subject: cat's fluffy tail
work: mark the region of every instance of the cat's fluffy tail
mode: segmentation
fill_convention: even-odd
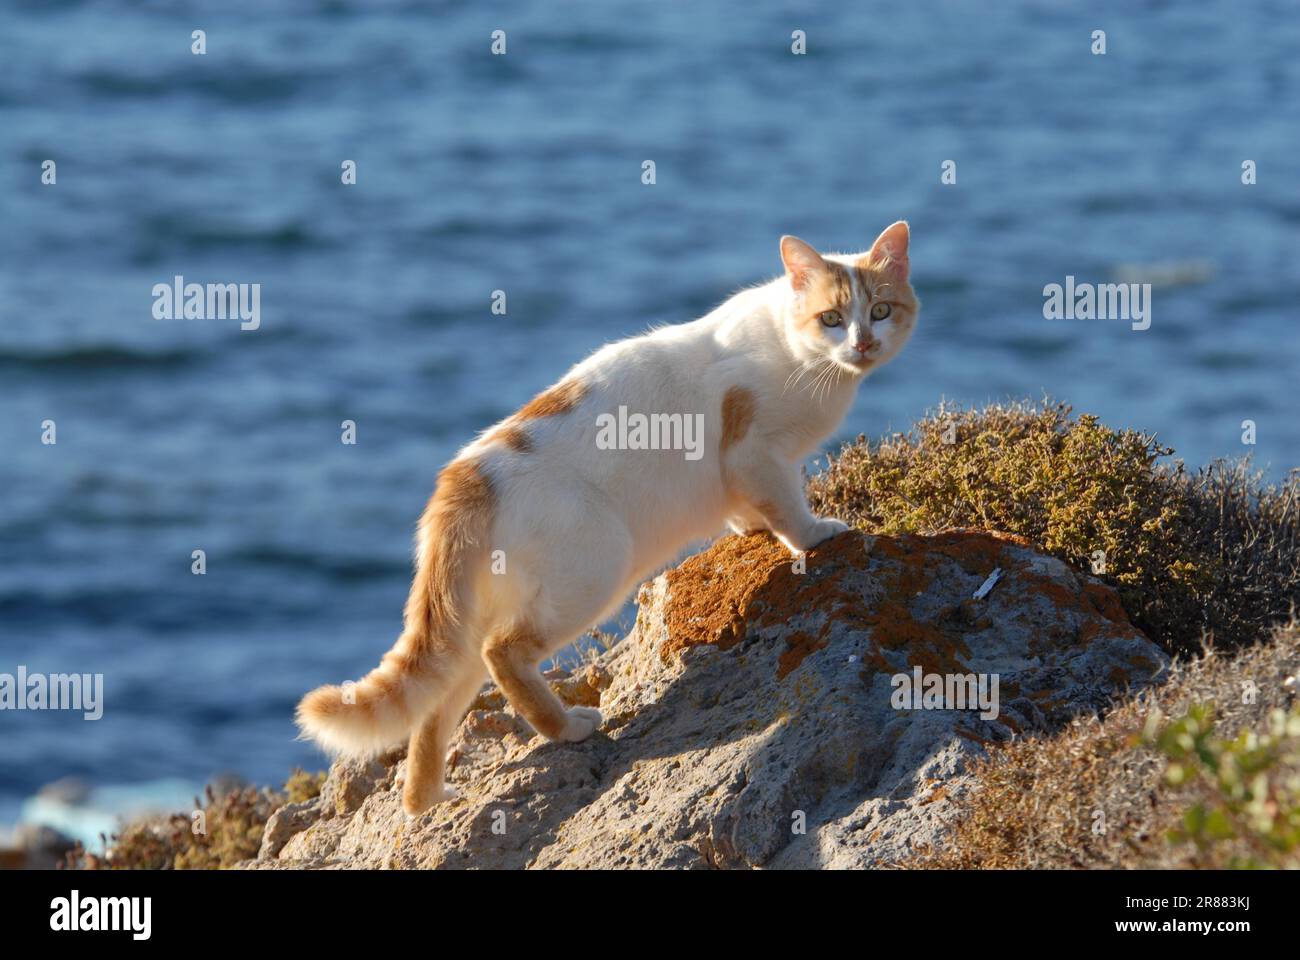
[[[427,715],[435,709],[467,655],[461,635],[469,571],[479,567],[474,561],[486,542],[493,511],[492,490],[486,476],[472,459],[459,459],[444,469],[419,525],[416,572],[405,610],[405,629],[394,647],[382,659],[380,665],[356,683],[324,686],[308,693],[297,706],[296,719],[303,735],[329,751],[350,756],[372,756],[400,742]]]

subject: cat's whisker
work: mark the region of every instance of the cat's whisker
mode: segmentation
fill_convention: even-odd
[[[788,379],[781,395],[783,399],[789,391],[791,386],[799,388],[805,376],[815,369],[816,364],[805,364],[795,370]],[[796,388],[796,393],[801,391]]]
[[[833,365],[833,362],[826,358],[818,358],[816,374],[813,379],[809,384],[807,390],[816,401],[821,383],[826,376]]]
[[[799,366],[795,367],[785,381],[781,395],[783,398],[787,393],[793,380],[806,370],[806,363]]]
[[[794,381],[793,385],[797,387],[804,375],[813,370],[825,360],[821,357],[815,357],[802,363],[792,371],[785,383],[782,393],[782,397],[784,397],[792,385],[791,381]]]
[[[817,375],[811,383],[809,391],[811,395],[812,399],[816,400],[818,394],[819,386],[826,373],[826,366],[821,366],[818,370]]]
[[[813,383],[814,388],[812,392],[813,399],[820,403],[822,399],[827,398],[834,386],[838,384],[841,371],[838,364],[826,359],[824,366]]]
[[[828,398],[833,390],[837,388],[842,378],[844,372],[842,367],[837,363],[832,363],[830,372],[828,374],[825,385],[824,398]]]

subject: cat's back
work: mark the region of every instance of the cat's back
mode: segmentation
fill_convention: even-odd
[[[640,468],[661,457],[642,455],[632,458],[594,456],[601,424],[614,417],[621,424],[628,417],[701,417],[711,423],[719,417],[724,394],[731,386],[754,382],[761,362],[761,320],[755,337],[742,334],[756,303],[761,304],[760,289],[740,293],[703,317],[686,323],[667,325],[602,346],[513,415],[482,434],[465,452],[485,456],[491,471],[501,477],[537,477],[539,471],[558,467],[565,472],[585,464],[584,474],[621,473],[629,462]]]
[[[564,379],[585,383],[592,400],[647,404],[664,395],[694,395],[702,377],[718,360],[719,353],[705,318],[688,323],[661,327],[645,333],[606,345],[575,366]]]
[[[763,316],[767,293],[766,288],[751,288],[733,296],[706,315],[690,322],[657,327],[643,334],[605,345],[572,369],[566,379],[575,378],[601,388],[612,399],[649,401],[664,396],[698,400],[723,392],[727,385],[719,383],[732,375],[744,376],[744,368],[764,351],[760,342],[767,330]]]

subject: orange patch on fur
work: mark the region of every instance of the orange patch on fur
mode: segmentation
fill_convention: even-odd
[[[724,452],[744,438],[754,418],[757,403],[754,394],[743,387],[733,386],[726,391],[721,406],[722,426],[720,444],[720,451]]]
[[[532,439],[528,432],[517,424],[508,422],[493,430],[487,437],[488,442],[501,442],[514,451],[522,453],[530,452],[533,448]]]
[[[501,443],[517,453],[528,453],[534,449],[533,438],[522,426],[527,421],[561,415],[573,411],[587,393],[587,386],[578,380],[569,380],[553,386],[535,397],[514,414],[487,433],[483,440],[489,443]]]
[[[490,526],[494,507],[494,497],[489,480],[474,459],[460,459],[452,462],[439,473],[436,488],[419,522],[420,550],[428,554],[422,557],[407,606],[407,634],[417,638],[416,644],[402,652],[416,656],[421,655],[430,636],[428,626],[418,621],[431,619],[439,624],[455,624],[458,618],[456,606],[458,579],[467,566],[467,555],[471,549],[481,546]]]
[[[867,292],[869,301],[873,303],[880,301],[891,303],[896,309],[913,316],[920,305],[907,279],[898,280],[890,273],[895,262],[887,258],[873,259],[869,253],[855,261],[854,266],[862,289]],[[901,318],[895,317],[895,323]]]
[[[588,391],[586,385],[576,380],[564,381],[546,390],[527,403],[512,419],[525,420],[543,418],[563,414],[571,411],[579,404]]]
[[[804,315],[801,323],[819,328],[821,323],[819,317],[824,311],[833,310],[846,311],[853,299],[852,281],[848,268],[837,262],[825,261],[825,270],[820,271],[812,276],[804,293]]]

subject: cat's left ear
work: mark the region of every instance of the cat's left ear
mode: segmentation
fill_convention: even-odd
[[[910,237],[909,227],[906,221],[898,221],[886,228],[875,241],[865,259],[870,266],[881,268],[899,282],[907,279],[910,271],[910,265],[908,252]]]

